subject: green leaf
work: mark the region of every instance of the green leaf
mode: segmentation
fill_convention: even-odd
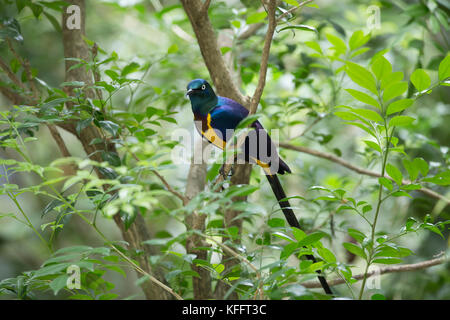
[[[450,54],[443,59],[439,65],[438,73],[439,79],[440,81],[444,81],[446,79],[450,77]]]
[[[282,260],[286,259],[298,248],[298,244],[294,242],[288,244],[283,246],[283,250],[280,253],[280,259]]]
[[[279,231],[272,233],[272,235],[287,241],[291,242],[295,242],[292,238],[285,234],[281,232],[277,232]],[[297,245],[297,243],[294,244]]]
[[[261,22],[266,18],[267,14],[266,10],[261,12],[256,12],[251,14],[247,17],[246,22],[248,24],[252,24]]]
[[[403,159],[403,165],[406,170],[407,170],[410,180],[412,181],[416,180],[419,172],[419,168],[418,167],[414,162],[407,159]]]
[[[29,6],[32,11],[35,18],[39,18],[40,14],[43,12],[43,8],[40,4],[30,3]]]
[[[54,199],[46,205],[42,212],[41,217],[42,218],[47,214],[57,207],[58,207],[64,204],[64,202],[58,199]]]
[[[50,282],[49,286],[53,291],[54,295],[58,295],[56,294],[67,285],[68,274],[64,274],[57,277],[51,282]]]
[[[346,242],[347,243],[343,243],[344,248],[348,250],[349,252],[354,254],[364,259],[366,259],[366,255],[363,249],[360,247],[352,243]]]
[[[431,84],[431,80],[428,74],[422,69],[416,69],[412,74],[410,78],[410,80],[419,92],[420,92],[428,88]]]
[[[318,241],[323,237],[325,236],[325,233],[321,232],[315,232],[308,235],[298,242],[298,245],[301,246],[305,246],[310,245]]]
[[[48,13],[44,11],[44,15],[46,16],[49,21],[53,26],[58,33],[62,32],[61,26],[59,21],[54,17]]]
[[[345,53],[347,49],[347,46],[343,40],[333,34],[327,33],[326,36],[327,40],[332,44],[337,52],[338,53]]]
[[[327,262],[330,263],[336,263],[337,260],[335,256],[332,251],[324,247],[322,247],[317,249],[318,254]]]
[[[402,116],[396,116],[392,118],[389,122],[389,125],[392,126],[405,126],[410,125],[413,121],[414,123],[415,119],[411,117],[407,116]]]
[[[116,136],[120,128],[119,125],[111,121],[106,120],[104,121],[100,121],[98,122],[100,127],[108,132],[114,137]]]
[[[381,155],[382,151],[380,147],[376,142],[368,140],[363,140],[364,143],[371,148],[377,151],[378,151]]]
[[[293,227],[292,230],[294,236],[297,241],[301,241],[302,240],[306,237],[306,233],[300,229],[299,229],[295,227]]]
[[[439,185],[445,186],[450,185],[450,169],[449,171],[445,171],[435,175],[435,176],[429,178],[425,178],[424,181],[433,183]]]
[[[66,270],[69,266],[73,264],[72,262],[66,262],[68,263],[53,264],[48,266],[42,267],[35,272],[34,271],[33,277],[38,278],[36,277],[41,277],[49,275],[54,275]]]
[[[355,239],[358,243],[362,243],[366,237],[365,234],[358,230],[357,229],[349,228],[347,231],[350,236]]]
[[[359,30],[353,33],[349,40],[349,46],[352,51],[364,45],[370,38],[370,34],[369,34],[365,36],[364,35],[363,31]]]
[[[293,29],[303,30],[306,31],[318,33],[318,30],[314,27],[307,25],[299,24],[301,25],[297,25],[287,26],[282,28],[277,32],[280,32],[284,30]]]
[[[102,151],[101,154],[102,160],[107,161],[110,165],[115,166],[119,166],[121,165],[121,161],[120,158],[116,152]]]
[[[359,120],[360,118],[353,113],[348,111],[335,111],[334,114],[344,120],[352,121],[355,120]]]
[[[306,44],[304,45],[306,45],[310,48],[321,54],[323,53],[321,48],[319,44],[316,42],[312,41],[308,41],[304,43]]]
[[[370,50],[370,48],[366,47],[361,47],[361,48],[353,52],[350,56],[350,58],[353,58],[366,52]]]
[[[344,89],[348,92],[356,99],[366,104],[374,106],[381,110],[381,107],[379,103],[373,98],[367,94],[363,92],[357,90],[351,89]]]
[[[132,62],[126,66],[122,69],[121,76],[123,77],[127,76],[127,75],[135,72],[138,71],[138,70],[140,66],[139,64],[135,62]]]
[[[361,123],[355,122],[345,122],[345,124],[347,124],[351,125],[356,126],[363,130],[374,137],[375,138],[376,138],[376,134],[374,130],[371,128]]]
[[[415,229],[414,230],[413,226],[418,223],[417,220],[411,217],[408,217],[407,221],[405,225],[405,230],[408,231],[414,231]]]
[[[239,29],[241,26],[241,22],[238,20],[235,20],[231,21],[231,23],[235,28]]]
[[[175,53],[179,50],[177,44],[173,44],[168,48],[167,53],[167,54],[171,54]]]
[[[234,185],[227,189],[226,196],[232,198],[230,197],[242,196],[246,196],[252,193],[257,190],[258,190],[258,186],[244,185]]]
[[[231,47],[223,46],[225,47],[221,47],[220,50],[222,55],[223,55],[232,50],[232,49]]]
[[[273,218],[267,221],[269,226],[274,228],[277,227],[284,227],[285,225],[285,220],[280,218]]]
[[[284,2],[290,5],[294,6],[298,6],[300,4],[295,0],[281,0]]]
[[[30,0],[16,0],[16,6],[19,13],[23,10],[23,8],[29,4]]]
[[[14,18],[10,18],[4,19],[0,18],[0,26],[1,24],[0,33],[0,39],[10,38],[15,40],[21,42],[23,41],[23,37],[21,33],[21,30],[19,22],[15,19]]]
[[[401,188],[405,190],[418,190],[422,188],[423,187],[419,184],[410,184],[406,185],[403,185]]]
[[[387,87],[383,92],[383,99],[384,101],[388,101],[403,94],[408,88],[408,84],[405,82],[396,82]]]
[[[59,85],[62,87],[68,86],[75,87],[83,87],[85,83],[81,81],[70,81],[68,82],[64,82]]]
[[[424,178],[425,177],[426,177],[428,173],[429,169],[428,163],[422,158],[415,158],[413,161],[413,163],[414,167],[418,169]]]
[[[436,225],[428,222],[420,224],[420,227],[426,229],[435,233],[439,235],[444,239],[445,239],[444,235],[442,233]]]
[[[68,247],[62,248],[58,250],[54,253],[54,255],[58,255],[62,254],[73,253],[78,252],[76,253],[81,253],[92,250],[93,248],[89,246],[70,246],[72,247]]]
[[[383,119],[380,114],[374,111],[369,109],[364,109],[359,108],[355,109],[352,109],[353,112],[365,118],[366,119],[378,122],[383,122]]]
[[[405,109],[410,107],[414,102],[414,100],[412,99],[402,99],[391,103],[387,108],[386,114],[388,115],[405,110]]]
[[[222,168],[222,163],[218,162],[220,163],[214,163],[211,167],[207,172],[207,173],[206,177],[207,181],[212,181],[219,173],[221,166]]]
[[[385,90],[384,89],[395,83],[402,81],[404,77],[403,72],[399,71],[398,71],[390,74],[390,76],[381,80],[381,89]]]
[[[399,186],[402,185],[402,181],[403,177],[401,171],[396,167],[390,164],[387,164],[386,167],[386,171],[387,173]]]
[[[395,197],[407,196],[407,197],[411,198],[413,197],[406,192],[401,190],[397,191],[393,192],[395,193],[390,194]]]
[[[386,257],[382,258],[378,258],[373,260],[374,263],[387,264],[394,264],[401,263],[402,261],[402,259],[393,257]]]
[[[392,72],[392,66],[388,60],[383,56],[380,56],[372,65],[372,71],[376,77],[380,81],[385,78],[389,77]]]
[[[119,213],[120,216],[123,222],[124,222],[125,230],[128,230],[135,220],[138,213],[138,209],[137,208],[130,205],[126,207],[131,209],[126,211],[124,210],[120,210]]]
[[[360,86],[370,91],[376,95],[377,91],[376,82],[374,76],[365,68],[355,63],[351,62],[347,62],[346,66],[346,70],[347,74],[351,79],[354,82]]]
[[[392,191],[393,187],[392,181],[384,177],[379,177],[378,180],[380,184],[384,186],[384,187],[390,191]]]

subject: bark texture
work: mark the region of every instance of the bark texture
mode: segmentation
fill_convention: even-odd
[[[119,215],[114,216],[114,221],[120,230],[124,240],[129,243],[129,248],[137,252],[142,252],[134,258],[138,261],[141,268],[164,283],[164,278],[163,273],[159,270],[152,270],[148,260],[149,256],[157,253],[149,246],[141,243],[150,238],[150,234],[143,217],[138,214],[134,222],[127,231],[125,226]],[[67,2],[80,8],[80,29],[69,29],[66,23],[71,14],[64,11],[62,22],[64,54],[64,58],[79,58],[89,61],[91,58],[91,53],[89,48],[83,38],[85,34],[85,23],[86,9],[84,0],[71,0]],[[94,138],[102,138],[98,128],[92,125],[87,127],[78,135],[75,129],[75,123],[66,123],[63,128],[76,135],[81,142],[86,153],[92,160],[101,161],[101,153],[104,149],[103,144],[89,145]],[[65,82],[81,81],[88,85],[92,85],[93,81],[93,76],[90,72],[86,72],[84,68],[69,69],[76,61],[66,60],[65,71]],[[148,281],[141,286],[147,299],[172,299],[173,297],[166,290]],[[90,98],[94,98],[96,93],[92,90],[84,90],[85,95]],[[106,147],[108,151],[116,152],[115,144],[110,144]],[[73,94],[73,87],[65,87],[65,91],[69,94]],[[97,175],[102,178],[105,178],[100,171],[96,170]]]

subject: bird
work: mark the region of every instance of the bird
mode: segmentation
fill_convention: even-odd
[[[186,94],[190,100],[196,128],[202,137],[220,149],[225,149],[239,123],[249,115],[249,111],[239,103],[229,98],[217,95],[209,83],[204,79],[194,79],[188,83]],[[256,120],[250,124],[250,128],[255,129],[248,132],[242,145],[242,153],[237,155],[247,163],[259,165],[264,171],[268,181],[286,219],[290,226],[302,229],[292,209],[279,179],[277,175],[282,175],[293,172],[282,158],[279,156],[276,146],[271,139],[267,132],[258,120]],[[333,294],[325,278],[319,274],[319,280],[324,290],[328,294]],[[314,262],[317,262],[313,255],[307,255],[308,259]]]

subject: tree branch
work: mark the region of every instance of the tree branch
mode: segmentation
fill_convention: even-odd
[[[359,167],[333,154],[322,152],[302,146],[298,146],[287,143],[280,143],[280,147],[283,148],[312,155],[313,156],[325,159],[336,163],[346,168],[356,172],[360,174],[369,176],[374,177],[381,177],[381,174]],[[444,201],[445,203],[450,204],[450,200],[444,196],[439,194],[434,191],[424,187],[420,189],[416,190],[433,198]],[[409,184],[412,182],[405,179],[401,182],[404,184]],[[384,176],[388,179],[394,181],[390,176]]]
[[[173,189],[163,176],[160,174],[155,170],[151,170],[160,180],[165,186],[169,192],[176,196],[177,197],[182,201],[183,205],[186,205],[189,201],[189,199],[180,193]]]
[[[249,38],[256,33],[259,29],[265,25],[265,23],[261,23],[263,22],[259,23],[256,23],[252,24],[243,32],[238,36],[238,40],[245,40]]]
[[[295,11],[309,3],[315,0],[307,0],[301,3],[297,6],[291,8],[279,16],[277,18],[277,23],[279,23],[282,19],[288,15],[293,13]]]
[[[48,128],[62,155],[64,157],[71,157],[71,155],[63,139],[55,125],[49,124],[47,124],[47,128]],[[76,175],[76,167],[73,163],[69,165],[64,167],[65,174],[70,176],[75,175]]]
[[[448,258],[444,256],[444,257],[437,258],[413,264],[408,264],[396,266],[390,266],[371,271],[367,273],[367,277],[389,273],[413,271],[424,269],[447,262],[448,262]],[[320,288],[321,286],[320,282],[316,281],[309,281],[301,284],[303,286],[307,288]],[[333,286],[345,283],[345,279],[340,278],[338,279],[328,280],[329,285]],[[352,277],[357,280],[361,280],[366,276],[363,274],[359,274]]]
[[[129,243],[130,248],[144,253],[137,256],[136,259],[139,263],[140,267],[147,273],[152,275],[161,282],[164,282],[164,274],[158,267],[152,268],[149,261],[148,257],[160,253],[153,247],[142,243],[150,238],[150,234],[145,221],[142,215],[138,214],[133,224],[127,230],[121,218],[117,213],[113,218],[121,233],[124,240]],[[63,10],[62,24],[63,28],[62,33],[62,38],[64,50],[64,57],[69,58],[80,58],[87,61],[91,58],[89,48],[84,40],[85,32],[85,20],[86,12],[84,0],[68,0],[69,4],[78,6],[81,12],[79,29],[68,29],[66,22],[70,15]],[[101,162],[101,151],[117,152],[115,145],[110,143],[106,146],[102,144],[90,145],[91,141],[96,138],[102,138],[98,128],[93,126],[87,126],[78,136],[77,132],[70,131],[75,134],[81,142],[86,153],[94,160]],[[70,68],[74,63],[74,61],[66,60],[65,69],[65,81],[82,81],[88,86],[92,84],[93,80],[93,75],[84,68],[77,68],[70,70]],[[142,288],[147,299],[171,299],[174,297],[164,288],[151,282],[146,282],[142,284]],[[96,93],[92,90],[85,90],[86,97],[94,98]],[[64,87],[65,91],[71,96],[73,93],[73,87]],[[96,169],[96,172],[99,177],[104,178],[103,173]],[[75,130],[73,125],[66,125],[68,130]],[[71,104],[67,103],[67,107],[72,108]]]
[[[9,67],[7,63],[0,58],[0,68],[5,72],[8,77],[16,86],[20,88],[24,91],[25,91],[26,93],[27,89],[25,86],[17,77],[12,71]]]
[[[204,4],[199,0],[181,0],[184,9],[190,21],[198,42],[204,62],[208,70],[217,92],[219,95],[226,96],[238,102],[247,107],[249,103],[249,99],[242,94],[232,79],[231,74],[224,61],[219,47],[217,44],[217,37],[207,14],[202,14],[202,8]]]
[[[268,29],[265,36],[264,45],[261,58],[261,65],[260,67],[258,83],[250,104],[249,115],[251,115],[255,113],[261,98],[265,85],[268,66],[268,62],[272,40],[277,22],[275,16],[276,4],[276,0],[270,0],[267,7],[267,11],[269,23],[268,24]]]
[[[212,0],[206,0],[203,5],[201,9],[202,14],[207,14],[207,12],[209,8],[211,1]]]

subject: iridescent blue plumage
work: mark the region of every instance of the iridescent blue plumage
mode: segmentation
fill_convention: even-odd
[[[187,94],[191,101],[192,110],[194,114],[194,118],[201,124],[197,127],[202,135],[209,141],[214,140],[205,133],[211,126],[220,138],[226,142],[232,137],[228,130],[234,130],[243,119],[248,116],[248,110],[236,101],[225,97],[217,96],[207,81],[202,79],[195,79],[190,82],[187,87]],[[266,172],[271,174],[291,172],[286,163],[279,157],[275,146],[259,121],[255,121],[251,126],[255,129],[255,133],[250,133],[243,146],[245,161],[253,163],[270,165],[271,171],[265,170]],[[255,137],[254,142],[251,141],[251,137]],[[208,115],[211,117],[208,123]]]

